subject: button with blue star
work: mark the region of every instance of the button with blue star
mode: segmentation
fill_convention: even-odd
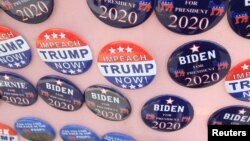
[[[136,140],[129,136],[121,133],[115,132],[109,132],[111,133],[106,133],[106,134],[102,136],[101,141],[136,141]]]

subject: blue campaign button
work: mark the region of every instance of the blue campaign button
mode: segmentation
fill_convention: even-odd
[[[234,32],[241,36],[245,38],[250,39],[250,22],[249,18],[250,12],[250,0],[231,0],[230,3],[227,15],[228,15],[228,20],[230,25]]]
[[[63,127],[60,131],[60,135],[63,140],[64,141],[99,141],[99,137],[91,130],[87,128],[80,125],[67,125]]]
[[[115,132],[110,132],[112,133],[108,133],[102,136],[101,141],[136,141],[136,140],[129,136],[124,134]]]
[[[187,101],[179,97],[172,95],[161,95],[163,96],[158,96],[152,99],[145,103],[141,111],[141,116],[145,124],[149,127],[155,130],[168,132],[171,131],[176,131],[181,129],[187,126],[192,120],[194,115],[194,111],[192,105]]]
[[[126,119],[131,113],[132,108],[127,98],[121,94],[121,93],[114,89],[106,86],[96,85],[88,87],[85,91],[85,99],[87,107],[94,113],[98,116],[105,119],[113,121],[120,121]]]
[[[26,139],[33,141],[53,141],[56,135],[56,134],[54,130],[51,125],[44,121],[37,118],[31,117],[26,117],[18,119],[15,123],[15,129],[20,135]]]
[[[229,4],[229,0],[191,0],[193,1],[187,0],[158,0],[156,6],[156,14],[161,23],[168,29],[176,33],[187,35],[192,35],[201,33],[206,31],[212,28],[222,19],[225,14]]]
[[[168,61],[167,68],[169,74],[174,81],[179,84],[186,87],[193,88],[202,88],[210,86],[215,84],[221,80],[225,77],[229,70],[231,65],[231,61],[230,56],[226,49],[219,45],[219,44],[208,41],[200,40],[189,42],[181,46],[174,51],[171,55]]]
[[[79,109],[80,109],[83,104],[84,100],[84,97],[81,92],[79,88],[74,84],[70,81],[64,78],[59,76],[50,75],[48,76],[43,77],[38,81],[37,86],[37,90],[39,95],[46,103],[55,108],[65,111],[75,111]]]
[[[11,104],[18,106],[29,106],[33,104],[37,101],[38,95],[35,88],[34,87],[30,82],[21,76],[20,75],[9,72],[0,72],[0,97],[2,97],[2,101],[3,100]]]
[[[155,0],[128,0],[124,1],[116,0],[87,0],[88,5],[91,10],[96,17],[103,22],[108,25],[119,28],[128,28],[140,25],[141,24],[147,20],[152,13],[155,5]]]
[[[54,6],[54,0],[12,0],[1,0],[0,2],[0,6],[8,15],[17,20],[25,23],[34,24],[40,23],[48,19],[50,16],[53,10]]]
[[[229,106],[221,109],[217,111],[211,115],[208,121],[208,125],[250,125],[250,107],[238,105],[234,105],[236,106]]]

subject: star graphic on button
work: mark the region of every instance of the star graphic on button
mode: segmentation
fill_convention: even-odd
[[[122,88],[127,88],[127,86],[123,84],[122,86],[121,84]]]
[[[135,86],[131,84],[129,87],[131,88],[129,89],[135,89]]]
[[[193,47],[190,48],[191,51],[192,49],[192,53],[197,52],[199,52],[199,47],[201,46],[196,46],[194,43]]]
[[[6,74],[3,76],[5,80],[9,80],[10,79],[8,75]]]
[[[21,61],[21,64],[26,64],[26,62],[25,61]]]
[[[246,112],[243,108],[242,110],[239,110],[239,114],[244,115],[247,111]]]
[[[141,88],[144,86],[141,84],[139,84],[138,87]]]
[[[50,36],[46,33],[44,36],[46,40],[50,40]]]
[[[54,33],[50,35],[55,39],[59,38],[58,37],[58,34],[57,34],[53,32]]]
[[[101,89],[101,93],[104,94],[108,93],[107,92],[107,90],[105,89]]]
[[[8,64],[8,66],[12,68],[14,66],[12,64]]]
[[[60,36],[61,39],[65,39],[66,34],[65,36],[65,34],[61,32],[59,36]]]
[[[115,49],[113,49],[112,46],[109,50],[110,53],[113,54],[115,53]]]
[[[62,85],[62,82],[59,80],[58,81],[57,79],[56,84],[60,86]]]
[[[70,74],[75,74],[75,71],[71,69],[69,71]]]
[[[245,71],[243,70],[248,70],[249,69],[249,65],[243,64],[245,65],[241,66],[242,70]]]
[[[132,48],[130,48],[129,45],[126,49],[127,53],[131,53],[132,52]]]
[[[119,52],[119,53],[124,52],[124,47],[123,49],[120,45],[119,48],[117,48]]]
[[[16,63],[18,62],[14,63],[14,64],[16,67],[20,67],[20,63]]]
[[[168,104],[172,105],[174,101],[175,100],[173,100],[170,98],[166,100],[167,104]]]

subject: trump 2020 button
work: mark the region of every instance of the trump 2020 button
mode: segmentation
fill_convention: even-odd
[[[168,61],[167,68],[168,72],[173,80],[177,83],[183,86],[191,88],[201,88],[210,86],[218,82],[223,79],[226,75],[230,68],[231,62],[230,56],[226,49],[216,43],[208,41],[199,40],[193,41],[185,44],[181,46],[174,51],[170,57]]]
[[[0,123],[0,140],[3,141],[18,141],[18,136],[15,130],[9,126],[4,124]]]
[[[121,133],[115,132],[111,132],[109,133],[108,133],[102,136],[101,141],[136,141],[136,140],[129,136]]]
[[[38,81],[37,86],[37,90],[39,95],[46,103],[55,108],[65,111],[75,111],[81,108],[82,105],[84,101],[84,97],[78,87],[70,81],[64,78],[59,76],[50,75],[48,76],[43,77]]]
[[[124,1],[116,0],[87,0],[88,5],[95,16],[100,20],[106,24],[114,27],[121,28],[128,28],[136,26],[141,24],[147,20],[153,11],[155,4],[155,0],[128,0]]]
[[[141,111],[141,116],[145,124],[149,127],[155,130],[168,132],[171,131],[175,131],[181,129],[185,127],[192,121],[194,114],[193,108],[191,104],[187,101],[179,97],[171,95],[163,95],[154,98],[148,101],[143,107]]]
[[[50,16],[53,10],[54,4],[54,0],[1,0],[0,2],[0,6],[8,15],[17,20],[26,23],[35,24],[40,23],[48,19]]]
[[[7,67],[5,68],[17,69],[25,67],[30,63],[31,59],[31,52],[30,47],[26,41],[20,34],[15,31],[11,29],[6,27],[0,26],[0,66]]]
[[[249,59],[242,62],[237,65],[227,74],[225,82],[225,86],[228,93],[233,97],[239,100],[243,101],[250,102],[250,65],[250,59]]]
[[[80,74],[85,72],[89,69],[92,64],[92,54],[90,48],[85,41],[69,31],[62,29],[48,29],[40,34],[36,43],[38,53],[41,59],[49,66],[53,69],[59,72],[64,74],[75,75]]]
[[[100,52],[98,58],[98,66],[100,71],[105,77],[108,81],[117,86],[126,89],[139,89],[144,87],[150,84],[154,78],[156,74],[156,70],[157,70],[155,61],[153,57],[145,50],[141,47],[131,42],[125,41],[117,41],[109,44],[104,47]]]
[[[2,101],[3,100],[11,104],[18,106],[29,106],[33,104],[37,101],[38,95],[35,88],[34,87],[30,82],[21,76],[20,75],[9,72],[0,72],[0,97],[2,97]]]
[[[63,127],[60,131],[60,135],[63,140],[64,141],[99,141],[99,137],[91,130],[87,128],[80,125],[67,125]]]
[[[35,141],[53,141],[56,135],[54,130],[51,125],[44,121],[40,119],[32,117],[25,117],[18,119],[15,123],[15,130],[23,137],[28,140]]]
[[[158,0],[156,6],[156,14],[161,23],[168,29],[176,33],[187,35],[199,34],[208,30],[215,26],[223,17],[226,12],[227,8],[228,8],[229,2],[228,0],[174,0]]]
[[[208,121],[208,125],[250,125],[250,107],[237,105],[238,106],[229,106],[221,109],[217,111],[211,115]]]
[[[116,90],[106,86],[98,85],[93,85],[95,86],[91,86],[86,89],[84,94],[87,107],[94,113],[98,116],[108,120],[115,121],[120,121],[125,119],[130,115],[131,111],[131,106],[127,98],[121,94],[121,93]]]

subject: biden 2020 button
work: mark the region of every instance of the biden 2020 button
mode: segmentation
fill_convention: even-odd
[[[62,77],[58,76],[48,75],[50,76],[46,76],[40,79],[37,84],[37,90],[39,95],[46,103],[55,108],[65,111],[75,111],[81,108],[82,105],[84,101],[84,97],[78,87],[70,81]]]
[[[102,136],[101,141],[136,141],[136,140],[129,136],[121,133],[115,132],[110,132],[112,133],[108,133]]]
[[[193,108],[191,104],[187,101],[179,97],[171,95],[163,95],[154,98],[148,101],[143,107],[141,113],[142,118],[145,124],[151,128],[155,130],[168,132],[171,131],[175,131],[181,129],[185,127],[192,121],[194,114]]]
[[[108,81],[117,86],[126,89],[139,89],[144,87],[150,84],[154,78],[156,74],[156,70],[157,70],[155,61],[153,57],[145,50],[141,47],[131,42],[125,41],[117,41],[109,44],[104,47],[100,52],[98,58],[98,66],[100,71],[105,77]]]
[[[34,87],[30,82],[21,76],[20,75],[9,72],[0,72],[0,94],[3,100],[11,104],[18,106],[29,106],[33,104],[37,101],[38,95],[35,88]]]
[[[228,8],[229,2],[228,0],[158,0],[156,6],[156,14],[161,23],[168,29],[174,32],[186,35],[190,35],[197,34],[204,32],[210,29],[216,25],[223,17],[226,12],[227,8]]]
[[[249,59],[242,62],[237,65],[227,74],[225,82],[225,86],[228,93],[233,97],[239,100],[243,101],[250,102],[250,59]]]
[[[4,124],[0,123],[0,141],[18,141],[18,136],[15,130],[9,126]]]
[[[17,20],[26,23],[35,24],[40,23],[48,19],[50,16],[53,10],[54,4],[54,0],[1,0],[0,2],[0,6],[8,15]]]
[[[208,41],[198,40],[197,41],[193,41],[185,44],[176,49],[169,58],[167,66],[168,72],[173,80],[177,83],[183,86],[191,88],[201,88],[210,86],[218,82],[223,79],[226,75],[230,68],[231,62],[230,56],[226,49],[219,45],[219,44]]]
[[[131,111],[131,106],[127,98],[121,94],[121,93],[116,90],[106,86],[100,85],[89,86],[85,91],[85,100],[88,108],[94,113],[98,116],[108,120],[115,121],[120,121],[125,119],[130,115]]]
[[[136,26],[140,24],[141,24],[147,20],[153,11],[155,4],[155,0],[125,0],[127,1],[121,0],[87,0],[88,5],[95,16],[99,19],[106,24],[114,27],[123,28],[128,28]]]
[[[208,121],[208,125],[250,125],[250,107],[237,105],[238,106],[231,106],[223,108],[217,111],[211,115]]]
[[[64,74],[75,75],[80,74],[85,72],[89,69],[92,64],[92,54],[90,48],[85,41],[69,31],[62,29],[48,29],[40,34],[40,36],[39,36],[36,44],[38,53],[41,59],[49,66],[53,69],[59,72]]]
[[[25,117],[17,120],[15,124],[15,130],[23,137],[28,140],[35,141],[53,141],[56,135],[54,130],[51,125],[44,121],[40,119],[32,117]]]
[[[31,52],[30,47],[26,41],[20,34],[15,31],[11,29],[6,27],[0,26],[0,66],[7,67],[5,68],[17,69],[25,67],[30,63],[31,59]]]
[[[87,128],[80,125],[67,125],[63,127],[60,131],[60,135],[63,140],[64,141],[99,141],[99,137],[91,130]]]
[[[228,20],[230,25],[234,32],[243,37],[246,38],[250,39],[250,18],[249,20],[250,12],[250,0],[231,0],[230,3],[228,11]]]

